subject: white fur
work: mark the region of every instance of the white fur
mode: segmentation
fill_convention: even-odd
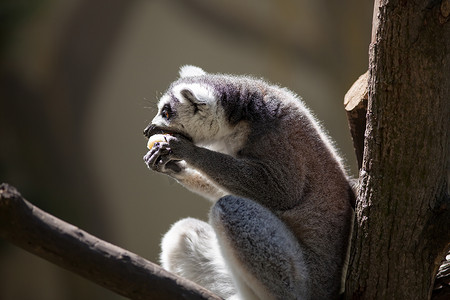
[[[246,138],[249,133],[250,129],[247,123],[241,123],[232,128],[231,129],[226,121],[222,118],[218,118],[219,127],[221,128],[215,138],[211,138],[207,143],[202,143],[198,145],[210,149],[210,150],[234,156],[236,156],[238,150],[242,148],[246,140]]]
[[[181,78],[185,77],[200,76],[205,75],[206,73],[204,70],[198,67],[190,65],[185,65],[180,68],[179,74]]]
[[[181,276],[187,277],[198,284],[215,291],[218,296],[225,298],[231,297],[235,292],[231,278],[227,275],[229,272],[221,255],[217,239],[213,230],[210,225],[202,221],[191,218],[186,218],[175,223],[165,235],[162,241],[161,246],[162,250],[160,258],[162,267]]]
[[[224,113],[222,107],[218,106],[218,102],[211,87],[198,84],[199,83],[181,83],[174,86],[172,90],[173,94],[181,102],[177,107],[178,119],[177,123],[185,124],[189,124],[189,133],[195,144],[212,150],[231,155],[235,155],[237,151],[241,148],[249,131],[248,124],[244,123],[240,123],[234,127],[230,127],[229,123],[224,117]],[[190,111],[187,111],[191,104],[180,93],[184,90],[189,90],[198,100],[202,105],[202,110],[196,115],[192,115]],[[161,111],[165,104],[169,103],[170,99],[169,95],[164,95],[160,100],[158,104],[158,110]],[[166,121],[158,113],[152,121],[153,124],[157,124],[162,126],[166,125]],[[208,126],[203,125],[208,124]]]
[[[180,92],[185,89],[190,90],[199,101],[203,103],[215,104],[216,102],[216,98],[211,88],[210,87],[201,85],[197,83],[185,84],[187,83],[181,83],[174,87],[173,88],[173,92],[175,96],[178,99],[182,102],[186,101],[183,96],[181,96]]]
[[[175,175],[175,179],[182,183],[186,188],[195,193],[213,202],[230,193],[220,188],[212,182],[200,172],[187,166],[186,161],[182,161],[178,164],[184,167],[183,171]]]
[[[158,103],[157,108],[158,106],[158,113],[153,119],[151,123],[153,124],[157,124],[164,125],[165,122],[164,121],[160,113],[165,103],[167,103],[170,99],[168,95],[163,95],[165,96],[162,96]]]

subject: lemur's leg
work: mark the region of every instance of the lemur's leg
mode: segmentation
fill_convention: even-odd
[[[218,238],[222,253],[233,275],[240,296],[245,299],[309,299],[308,269],[303,257],[301,247],[284,223],[271,212],[260,204],[250,200],[233,196],[225,196],[216,202],[211,211],[210,220]]]
[[[236,294],[236,290],[228,270],[219,249],[219,246],[214,231],[210,225],[205,222],[191,218],[186,218],[175,223],[167,233],[163,237],[161,246],[162,250],[160,258],[162,266],[169,271],[195,282],[217,294],[219,297],[228,298]]]

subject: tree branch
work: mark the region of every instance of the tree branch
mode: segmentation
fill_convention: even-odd
[[[15,188],[6,184],[0,184],[0,237],[24,249],[117,293],[131,299],[220,299],[219,297],[194,283],[170,273],[155,264],[150,262],[135,254],[99,239],[43,211],[26,201]]]
[[[358,170],[361,169],[364,149],[364,137],[366,125],[366,119],[368,96],[368,71],[358,78],[358,79],[347,92],[344,98],[344,104],[347,115],[348,122],[351,134],[358,165]]]

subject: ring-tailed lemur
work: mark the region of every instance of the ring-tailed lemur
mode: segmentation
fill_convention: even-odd
[[[243,299],[332,299],[338,297],[347,251],[352,217],[351,198],[353,193],[339,157],[318,123],[297,96],[288,90],[250,77],[206,73],[198,67],[186,66],[180,69],[180,78],[173,83],[159,101],[157,114],[144,132],[145,136],[168,133],[161,142],[155,143],[143,158],[149,168],[171,176],[187,188],[213,201],[208,223],[190,218],[176,222],[162,240],[161,262],[164,268],[198,283],[224,298]]]

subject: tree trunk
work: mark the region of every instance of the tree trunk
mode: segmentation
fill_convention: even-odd
[[[437,270],[450,244],[450,207],[447,186],[449,165],[450,85],[450,1],[401,1],[375,0],[373,28],[369,57],[368,108],[363,161],[359,179],[360,185],[356,208],[356,217],[346,287],[346,299],[429,299]]]

